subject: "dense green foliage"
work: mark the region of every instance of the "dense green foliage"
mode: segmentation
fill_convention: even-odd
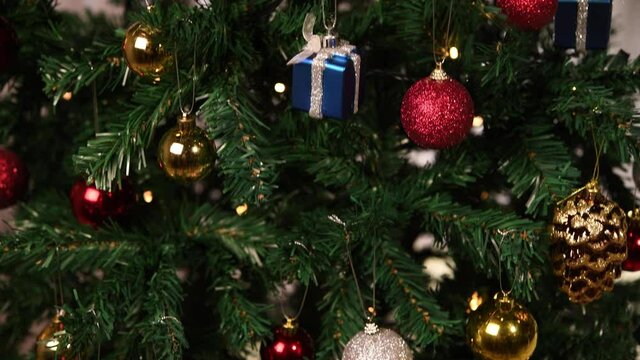
[[[464,340],[466,298],[475,290],[497,291],[499,263],[517,299],[531,309],[541,326],[537,359],[634,359],[636,342],[632,335],[640,320],[630,305],[640,297],[635,286],[621,285],[597,303],[583,308],[569,303],[551,278],[545,229],[554,203],[591,178],[597,144],[603,143],[602,180],[615,200],[631,208],[631,197],[610,168],[639,157],[633,96],[640,85],[640,60],[596,52],[578,57],[553,48],[548,28],[539,33],[511,30],[497,9],[477,1],[463,1],[453,7],[452,41],[461,51],[460,59],[446,62],[445,69],[468,88],[485,125],[481,135],[470,135],[459,147],[439,152],[433,166],[417,167],[406,159],[415,149],[399,125],[399,107],[405,90],[432,69],[432,0],[353,1],[339,16],[338,33],[364,51],[366,96],[361,112],[348,121],[316,120],[289,108],[290,70],[284,63],[302,48],[301,28],[306,12],[320,12],[316,3],[299,0],[210,0],[210,4],[191,7],[173,2],[159,2],[152,14],[135,5],[123,22],[91,15],[80,18],[58,12],[48,0],[3,0],[0,13],[12,22],[21,43],[19,65],[9,74],[0,74],[0,83],[9,85],[9,94],[0,99],[0,134],[3,143],[21,155],[32,173],[31,192],[19,209],[15,232],[0,237],[0,314],[0,354],[3,359],[18,358],[17,349],[34,321],[49,318],[54,310],[56,281],[60,279],[64,293],[67,331],[72,334],[73,348],[94,360],[100,347],[102,359],[240,359],[250,347],[269,337],[281,317],[269,297],[283,282],[297,280],[310,286],[309,297],[300,322],[315,336],[318,360],[339,358],[345,342],[363,327],[364,319],[346,255],[345,237],[348,233],[363,295],[369,300],[374,258],[376,262],[379,322],[400,332],[422,360],[471,358]],[[156,85],[130,74],[123,86],[126,64],[120,51],[127,24],[140,20],[162,29],[162,40],[179,57],[183,94],[190,94],[189,76],[195,51],[197,109],[211,139],[219,144],[215,174],[192,187],[171,183],[156,166],[155,151],[160,135],[174,123],[179,112],[177,78],[171,71]],[[152,203],[139,202],[124,222],[106,224],[96,229],[75,222],[65,193],[79,176],[94,180],[102,189],[117,186],[126,176],[139,192],[153,191]],[[442,256],[443,249],[416,253],[411,244],[420,233],[431,233],[456,263],[455,279],[445,280],[435,292],[421,263],[428,256]],[[448,2],[436,2],[437,49],[443,46]],[[508,205],[496,203],[494,193],[508,193],[513,199]],[[279,95],[272,88],[276,82],[286,83],[288,91]],[[347,224],[346,230],[328,218],[335,213]],[[235,207],[247,203],[247,215],[237,216]],[[301,299],[295,296],[287,300],[294,309]]]

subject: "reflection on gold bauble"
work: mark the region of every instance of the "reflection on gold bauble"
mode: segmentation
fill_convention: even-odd
[[[497,293],[493,299],[484,303],[474,312],[470,314],[466,330],[468,344],[479,359],[486,360],[526,360],[530,358],[536,348],[538,331],[536,322],[532,315],[526,309],[503,293]]]
[[[613,290],[614,280],[621,275],[621,266],[627,255],[627,224],[625,212],[615,203],[609,200],[599,192],[597,182],[592,181],[581,190],[556,207],[550,231],[551,257],[554,273],[559,280],[561,290],[567,294],[570,301],[583,304],[591,302],[601,297],[603,293]]]
[[[203,178],[209,174],[214,166],[216,155],[215,145],[208,138],[205,132],[195,125],[195,118],[192,114],[179,117],[177,126],[176,126],[167,131],[160,141],[158,151],[158,158],[160,166],[171,179],[181,182],[192,182]]]
[[[65,332],[63,324],[59,318],[64,314],[60,312],[54,316],[50,324],[38,335],[36,345],[36,360],[66,360],[77,359],[71,357],[71,349],[70,345],[66,345],[63,350],[63,343],[69,344],[70,336]]]
[[[130,69],[139,75],[156,81],[160,81],[160,76],[172,65],[172,56],[165,47],[159,42],[158,38],[159,30],[146,24],[136,22],[130,26],[126,33],[122,46],[124,55]]]

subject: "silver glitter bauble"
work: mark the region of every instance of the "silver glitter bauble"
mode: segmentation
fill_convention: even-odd
[[[357,333],[347,344],[344,350],[342,360],[413,360],[413,354],[410,348],[400,335],[389,329],[381,328],[374,332],[367,330]]]

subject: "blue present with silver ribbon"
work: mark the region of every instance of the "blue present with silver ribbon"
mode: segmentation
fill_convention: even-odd
[[[312,33],[316,17],[312,14],[307,14],[303,28],[303,35],[307,43],[302,51],[291,59],[287,65],[293,65],[292,98],[292,108],[307,112],[314,118],[322,118],[326,117],[344,119],[357,112],[362,94],[361,89],[361,59],[354,46],[345,41],[339,41],[335,36],[329,35],[321,37]]]
[[[579,52],[584,52],[588,49],[606,49],[608,46],[611,26],[612,6],[612,0],[559,0],[558,8],[555,18],[555,45],[562,48],[574,48]]]

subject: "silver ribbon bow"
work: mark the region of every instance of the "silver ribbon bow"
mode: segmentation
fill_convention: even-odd
[[[324,93],[323,82],[324,72],[326,64],[326,60],[335,55],[340,55],[348,57],[352,60],[354,66],[355,78],[354,104],[353,113],[358,113],[359,96],[361,59],[359,55],[354,52],[355,46],[351,45],[345,41],[341,41],[338,47],[323,47],[321,36],[312,33],[316,18],[314,14],[310,13],[306,15],[303,27],[303,37],[307,42],[302,51],[294,56],[286,65],[291,65],[300,63],[314,54],[316,55],[312,62],[311,73],[311,94],[309,114],[312,118],[322,118],[322,101]]]
[[[578,0],[577,7],[577,14],[576,31],[575,35],[576,39],[575,44],[577,52],[586,52],[587,30],[588,13],[589,9],[589,4],[588,0]]]

